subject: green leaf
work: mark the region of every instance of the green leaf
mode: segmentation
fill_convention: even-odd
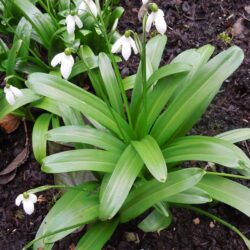
[[[100,198],[100,208],[99,215],[100,219],[105,220],[110,219],[115,216],[121,207],[128,195],[130,190],[133,186],[134,182],[137,177],[143,166],[143,162],[134,149],[130,144],[124,151],[120,157],[111,176],[109,180],[106,179],[105,189],[103,188],[101,197]]]
[[[175,195],[171,196],[168,198],[167,199],[168,202],[184,204],[201,204],[211,202],[212,200],[211,196],[205,191],[201,189],[196,187],[193,187],[189,189]]]
[[[35,73],[30,75],[26,83],[30,88],[41,95],[45,96],[57,101],[57,102],[61,102],[83,113],[87,117],[91,118],[97,122],[111,130],[120,136],[121,136],[120,132],[114,119],[106,103],[94,95],[75,85],[69,82],[58,77],[47,74],[39,73]],[[127,136],[132,138],[134,137],[134,133],[127,123],[120,115],[113,111],[113,115],[114,115],[121,128],[125,131]]]
[[[66,127],[61,127],[56,129],[50,130],[47,135],[47,139],[51,141],[60,142],[71,142],[88,144],[96,147],[110,151],[117,152],[119,153],[123,151],[125,146],[121,141],[112,135],[106,132],[87,126],[79,127],[81,126],[64,126]]]
[[[204,161],[209,162],[213,162],[230,168],[243,169],[250,169],[250,161],[243,151],[236,146],[231,143],[218,138],[203,136],[187,136],[176,139],[171,143],[163,150],[163,154],[167,163],[173,163],[191,160]]]
[[[51,155],[43,159],[42,170],[47,173],[63,173],[87,170],[91,171],[104,172],[111,172],[114,170],[116,163],[119,158],[119,154],[101,150],[89,149],[81,149],[77,150],[73,150],[59,153]]]
[[[198,187],[204,190],[210,194],[212,198],[224,203],[237,209],[245,214],[250,217],[250,190],[249,188],[242,185],[231,180],[221,177],[218,176],[206,175],[197,186]]]
[[[47,234],[51,234],[54,232],[62,230],[62,231],[52,236],[47,237],[43,240],[36,242],[32,248],[36,250],[40,248],[46,249],[47,244],[53,243],[63,238],[71,233],[81,226],[94,220],[98,218],[98,208],[99,210],[98,198],[92,194],[96,187],[96,184],[92,183],[88,183],[81,186],[78,186],[79,190],[72,189],[66,192],[56,203],[49,212],[41,224],[35,238],[39,238]],[[73,227],[69,230],[63,230],[68,227]]]
[[[53,115],[49,114],[45,113],[45,114],[40,115],[37,119],[34,125],[32,133],[32,147],[35,158],[40,164],[42,163],[42,159],[46,156],[47,152],[47,142],[46,135],[48,131],[52,116]]]
[[[222,133],[216,136],[218,138],[228,141],[232,143],[235,143],[243,141],[248,140],[250,139],[250,128],[243,128],[241,129],[237,129],[225,132],[226,133]]]
[[[202,66],[197,72],[189,81],[186,88],[182,89],[179,93],[169,105],[167,110],[158,118],[151,132],[151,134],[158,142],[161,146],[171,139],[177,136],[184,135],[191,128],[204,112],[219,89],[224,80],[232,74],[240,65],[244,57],[242,50],[238,47],[235,46],[221,53],[208,62],[207,64]]]
[[[99,67],[100,71],[106,91],[108,95],[111,106],[122,116],[124,117],[123,103],[122,100],[121,93],[119,89],[119,87],[113,68],[110,61],[108,57],[105,53],[100,53],[99,56]]]
[[[0,99],[0,108],[1,106],[0,113],[0,119],[1,119],[10,113],[27,104],[37,100],[41,98],[41,97],[37,95],[32,91],[28,89],[21,89],[23,96],[19,98],[16,98],[16,101],[14,105],[10,105],[6,100],[5,96],[3,93]]]
[[[196,168],[189,168],[183,170],[172,172],[168,174],[168,178],[165,183],[161,183],[156,180],[152,180],[145,184],[132,191],[129,195],[125,203],[120,211],[120,222],[126,222],[138,216],[154,205],[160,201],[167,200],[167,198],[171,196],[184,191],[196,185],[202,178],[205,173],[202,169]]]
[[[90,226],[85,234],[80,240],[77,245],[75,250],[83,250],[81,249],[88,250],[101,250],[105,244],[110,238],[114,232],[119,223],[120,222],[116,219],[112,219],[114,220],[103,222],[98,222]]]
[[[158,211],[159,210],[154,209],[143,221],[138,224],[138,228],[145,232],[155,232],[157,231],[158,233],[163,230],[165,229],[171,224],[172,220],[172,215],[171,215],[167,217]]]
[[[132,144],[135,149],[140,156],[143,161],[151,174],[159,181],[161,182],[165,182],[167,178],[167,166],[160,148],[159,147],[157,143],[154,139],[154,138],[149,135],[148,134],[145,138],[140,141],[132,141]]]
[[[57,26],[48,14],[44,14],[33,4],[28,0],[13,0],[13,2],[16,6],[29,21],[41,39],[41,40],[43,44],[46,48],[49,48],[50,40],[56,30]]]

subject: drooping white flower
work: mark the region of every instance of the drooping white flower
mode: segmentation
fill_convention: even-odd
[[[25,193],[18,195],[15,201],[15,204],[18,206],[20,206],[22,202],[23,206],[23,208],[26,214],[31,215],[34,211],[34,203],[38,202],[37,201],[37,197],[36,195],[31,193],[26,193],[25,191]]]
[[[61,64],[60,70],[62,75],[64,79],[68,79],[68,78],[70,75],[71,74],[74,63],[74,59],[72,55],[71,56],[71,51],[68,47],[64,52],[58,54],[52,59],[51,63],[52,67],[56,67],[59,64]]]
[[[146,25],[146,31],[149,33],[153,23],[153,26],[154,24],[156,28],[159,33],[163,35],[166,32],[167,28],[166,22],[164,18],[164,12],[160,9],[158,7],[155,3],[153,5],[152,3],[150,7],[151,9],[151,14],[149,14]]]
[[[14,105],[16,101],[16,98],[20,97],[24,96],[23,95],[22,91],[15,87],[11,85],[7,85],[4,87],[4,91],[7,102],[11,105]]]
[[[68,34],[70,35],[74,34],[76,26],[81,29],[83,26],[83,24],[80,18],[75,13],[71,13],[71,14],[67,16],[66,20],[67,30]]]
[[[130,31],[126,31],[124,35],[115,42],[112,47],[112,53],[118,53],[121,51],[122,51],[122,55],[125,60],[127,61],[131,55],[133,48],[134,53],[137,54],[138,54],[138,50],[136,46],[135,41],[130,37],[131,33]]]
[[[98,12],[97,7],[93,0],[83,0],[79,6],[78,10],[78,14],[81,15],[85,12],[87,11],[88,12],[90,11],[96,18],[98,14]]]

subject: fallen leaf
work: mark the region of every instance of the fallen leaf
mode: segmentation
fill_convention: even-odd
[[[238,18],[236,22],[234,24],[231,31],[233,36],[238,36],[242,34],[243,34],[245,28],[243,24],[243,18]]]
[[[5,133],[9,134],[13,132],[19,127],[20,123],[20,119],[15,116],[11,115],[8,115],[6,116],[0,120],[0,127]]]

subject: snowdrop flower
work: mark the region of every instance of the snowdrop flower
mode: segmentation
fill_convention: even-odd
[[[51,63],[52,67],[56,67],[59,64],[61,64],[61,66],[60,70],[62,75],[64,79],[68,79],[68,78],[70,75],[71,74],[74,63],[74,59],[72,55],[71,54],[71,49],[67,48],[64,52],[58,54],[52,59]]]
[[[75,12],[71,12],[71,14],[67,16],[66,20],[67,30],[68,34],[70,35],[74,34],[75,30],[76,25],[77,26],[81,29],[83,26],[83,24],[81,20]]]
[[[164,13],[160,8],[159,10],[158,6],[154,3],[150,5],[150,8],[152,12],[148,17],[146,25],[146,31],[149,32],[152,26],[152,24],[154,24],[158,32],[163,35],[166,31],[167,30],[167,26],[164,17]]]
[[[78,14],[81,15],[85,12],[87,11],[88,12],[90,11],[96,18],[98,14],[97,7],[93,0],[83,0],[81,4],[79,6],[78,10]]]
[[[145,5],[150,1],[148,0],[142,0],[142,4]]]
[[[15,87],[11,85],[6,85],[4,89],[4,91],[6,98],[7,102],[11,105],[14,105],[16,101],[15,98],[22,97],[23,95],[22,91]]]
[[[126,31],[124,35],[115,42],[112,47],[112,53],[117,53],[121,51],[122,51],[122,55],[125,60],[127,61],[131,55],[132,50],[132,48],[135,54],[139,53],[138,52],[138,50],[136,46],[135,42],[131,37],[131,31]]]
[[[37,201],[37,196],[34,194],[25,192],[25,193],[18,195],[15,201],[15,204],[18,206],[20,206],[21,202],[23,204],[23,208],[26,214],[31,215],[34,211],[34,203],[38,202]]]

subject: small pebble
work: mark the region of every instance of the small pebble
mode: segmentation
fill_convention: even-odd
[[[193,219],[193,223],[196,225],[200,224],[200,220],[197,216],[197,218]]]

